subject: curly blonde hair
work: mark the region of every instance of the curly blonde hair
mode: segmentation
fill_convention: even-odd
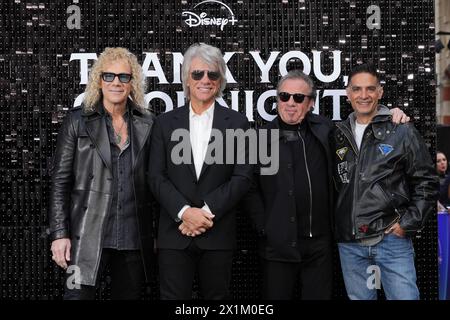
[[[88,83],[85,90],[84,103],[84,111],[94,111],[96,104],[102,99],[101,82],[101,75],[106,65],[114,61],[121,60],[127,61],[131,68],[132,75],[131,84],[131,90],[130,95],[133,101],[138,108],[145,109],[144,94],[146,83],[142,69],[137,60],[136,56],[125,48],[117,47],[107,47],[100,55],[94,64],[91,70]]]

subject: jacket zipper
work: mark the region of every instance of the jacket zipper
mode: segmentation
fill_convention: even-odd
[[[360,159],[360,153],[355,146],[353,142],[354,141],[353,137],[353,133],[349,136],[348,132],[345,131],[349,129],[346,126],[342,125],[341,130],[344,135],[347,139],[355,154],[356,158],[356,166],[355,175],[359,175]],[[356,210],[355,209],[356,204],[357,184],[355,180],[354,186],[353,202],[352,215],[352,235],[355,236],[356,234],[356,226],[355,221],[356,219],[355,214]],[[362,148],[365,134],[364,130],[363,136],[363,140],[361,143],[361,150]],[[357,177],[354,177],[356,181]]]
[[[305,164],[308,180],[309,187],[309,191],[310,199],[309,197],[310,202],[309,213],[309,223],[310,221],[309,230],[309,236],[312,237],[312,190],[310,174],[306,156],[305,145],[305,143],[299,131],[297,131],[298,134],[302,142],[303,148],[303,153]]]

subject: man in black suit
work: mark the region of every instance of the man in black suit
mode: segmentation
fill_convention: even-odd
[[[182,70],[183,88],[189,103],[184,106],[164,114],[156,119],[152,137],[149,167],[149,181],[154,195],[161,206],[157,241],[159,265],[161,299],[190,299],[192,295],[192,286],[195,273],[198,272],[200,291],[204,299],[229,299],[229,287],[236,230],[235,219],[235,208],[238,202],[250,187],[252,174],[251,165],[228,161],[232,152],[234,161],[237,158],[236,148],[219,144],[222,153],[211,149],[213,140],[221,133],[224,138],[226,129],[238,129],[247,130],[249,126],[246,117],[237,112],[221,106],[215,102],[215,98],[220,97],[226,85],[226,65],[219,48],[200,43],[191,46],[185,53]],[[179,161],[177,150],[182,142],[190,148],[182,150],[183,161]],[[205,161],[220,153],[226,161]],[[176,136],[185,137],[187,141],[174,141]]]

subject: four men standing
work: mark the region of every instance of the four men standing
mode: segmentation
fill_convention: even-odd
[[[217,147],[215,131],[225,136],[227,130],[249,130],[246,117],[215,102],[226,86],[225,62],[219,49],[200,43],[191,46],[185,53],[182,70],[183,88],[189,104],[159,116],[155,121],[143,108],[143,75],[135,56],[121,48],[107,48],[92,69],[83,108],[72,109],[61,127],[55,158],[50,209],[50,230],[53,258],[60,267],[75,266],[81,272],[75,282],[80,289],[66,288],[65,299],[93,299],[97,279],[107,265],[111,265],[113,299],[137,298],[153,249],[151,200],[152,193],[161,206],[157,238],[161,299],[191,299],[194,276],[198,274],[200,292],[205,299],[229,299],[229,287],[236,234],[236,207],[245,194],[246,207],[261,238],[259,251],[263,261],[263,297],[267,299],[292,299],[296,276],[300,274],[302,299],[330,299],[332,294],[332,229],[335,227],[347,291],[351,299],[373,299],[376,291],[366,288],[367,268],[375,262],[381,271],[381,281],[389,299],[418,299],[411,240],[407,237],[422,227],[426,218],[434,207],[437,184],[426,147],[415,129],[408,125],[396,125],[391,122],[391,113],[377,103],[382,94],[377,73],[364,65],[356,68],[350,75],[347,93],[355,112],[336,128],[330,120],[311,113],[316,93],[313,81],[300,71],[292,71],[282,78],[277,87],[278,117],[263,128],[279,132],[279,171],[272,175],[260,175],[261,165],[256,166],[254,178],[251,164],[236,161],[240,151],[247,156],[248,148],[238,150],[223,143]],[[227,163],[207,161],[218,151]],[[333,175],[338,189],[335,215]],[[183,139],[188,148],[180,149],[177,137]]]

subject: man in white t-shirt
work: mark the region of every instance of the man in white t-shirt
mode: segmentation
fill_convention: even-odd
[[[377,298],[377,291],[382,285],[387,299],[419,299],[414,262],[414,252],[411,236],[423,228],[426,218],[435,208],[438,186],[438,179],[426,145],[416,129],[410,124],[393,124],[390,110],[379,104],[383,91],[376,69],[370,65],[364,64],[355,67],[349,75],[347,94],[354,111],[345,121],[338,123],[334,134],[335,162],[334,176],[338,192],[335,215],[335,229],[338,242],[341,264],[347,293],[350,299],[372,300]]]

